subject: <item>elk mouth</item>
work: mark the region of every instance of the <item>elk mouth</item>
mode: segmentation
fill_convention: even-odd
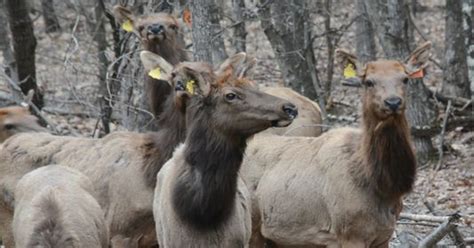
[[[283,119],[275,120],[271,121],[271,126],[274,127],[285,127],[289,126],[292,122],[294,118],[289,117],[291,118],[289,119]]]

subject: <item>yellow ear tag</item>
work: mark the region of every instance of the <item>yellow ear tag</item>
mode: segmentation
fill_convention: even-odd
[[[153,78],[156,79],[160,80],[161,79],[162,79],[161,75],[161,71],[159,67],[158,67],[154,69],[149,71],[148,75]]]
[[[131,21],[129,20],[125,21],[122,25],[122,29],[126,31],[127,32],[132,32],[133,30],[133,25]]]
[[[186,91],[192,94],[194,94],[195,90],[195,82],[194,80],[190,80],[186,82]]]
[[[356,77],[357,75],[357,74],[354,68],[354,65],[350,63],[348,63],[344,69],[343,74],[345,79]]]

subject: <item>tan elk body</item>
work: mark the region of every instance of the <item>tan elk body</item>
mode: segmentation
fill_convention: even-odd
[[[59,137],[48,134],[19,134],[6,141],[0,153],[0,207],[0,231],[4,236],[7,245],[11,245],[10,225],[13,213],[13,191],[18,181],[23,175],[36,168],[53,163],[59,164],[77,169],[91,180],[99,195],[97,200],[105,212],[105,217],[112,237],[120,235],[131,240],[139,240],[139,247],[148,247],[156,243],[155,225],[153,219],[152,210],[153,194],[156,182],[156,175],[163,165],[171,156],[176,146],[184,140],[185,133],[184,118],[183,114],[185,107],[183,95],[172,93],[167,100],[167,106],[160,119],[160,132],[142,134],[129,132],[121,132],[113,133],[101,139],[65,137]],[[176,66],[174,72],[175,78],[193,78],[196,82],[208,79],[207,74],[212,73],[211,69],[200,63],[185,62]],[[151,61],[147,58],[150,53],[144,52],[143,61],[147,64]]]
[[[0,144],[4,142],[8,138],[18,133],[27,132],[47,132],[47,129],[43,127],[38,124],[38,120],[35,116],[31,115],[27,109],[23,107],[17,106],[13,106],[7,107],[0,108]]]
[[[154,214],[159,245],[164,248],[185,247],[207,248],[212,247],[247,247],[251,234],[251,205],[248,189],[239,176],[239,169],[244,155],[247,139],[254,134],[272,126],[288,126],[297,114],[296,106],[288,102],[257,90],[254,85],[242,78],[230,75],[240,75],[245,69],[246,54],[240,53],[229,58],[221,67],[224,71],[217,80],[207,84],[197,84],[190,89],[187,85],[185,89],[196,96],[192,97],[186,112],[187,131],[186,140],[174,153],[172,158],[166,163],[158,174],[154,203]]]
[[[416,161],[411,145],[409,127],[404,113],[406,104],[405,89],[409,77],[423,68],[428,56],[430,45],[426,44],[414,52],[406,64],[393,60],[383,60],[368,62],[364,68],[359,64],[354,56],[340,50],[336,53],[345,69],[349,65],[358,70],[358,75],[348,80],[353,84],[362,85],[362,125],[360,129],[350,128],[334,129],[316,138],[269,136],[265,138],[256,138],[249,143],[242,169],[242,175],[251,190],[253,201],[253,222],[254,228],[253,247],[263,247],[257,236],[262,235],[270,246],[339,247],[387,247],[396,224],[397,217],[402,207],[402,196],[411,191],[415,179]]]
[[[96,193],[90,180],[78,171],[58,165],[50,165],[36,169],[27,174],[19,181],[15,191],[15,213],[13,221],[13,226],[15,241],[15,247],[19,248],[36,247],[58,247],[71,248],[76,247],[107,248],[109,243],[108,229],[104,219],[104,213],[95,199]]]

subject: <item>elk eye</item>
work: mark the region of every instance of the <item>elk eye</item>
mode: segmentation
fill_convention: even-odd
[[[374,86],[374,82],[371,80],[366,80],[365,83],[366,86],[369,87],[373,87]]]
[[[177,91],[184,91],[185,89],[185,87],[183,81],[179,80],[176,82],[175,89]]]
[[[12,124],[6,124],[4,125],[5,129],[10,130],[15,128],[16,127]]]
[[[232,93],[227,93],[225,96],[226,100],[231,101],[235,99],[236,98],[236,94]]]
[[[406,84],[409,82],[409,78],[407,77],[406,77],[403,79],[403,83]]]
[[[143,31],[144,27],[145,26],[141,25],[138,27],[138,31],[140,32]]]
[[[175,31],[177,31],[178,27],[175,25],[170,25],[170,28]]]

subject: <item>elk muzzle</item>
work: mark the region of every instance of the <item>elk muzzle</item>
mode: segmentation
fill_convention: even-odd
[[[384,100],[385,106],[389,108],[392,112],[397,112],[399,109],[402,103],[402,99],[399,97],[391,97]]]

